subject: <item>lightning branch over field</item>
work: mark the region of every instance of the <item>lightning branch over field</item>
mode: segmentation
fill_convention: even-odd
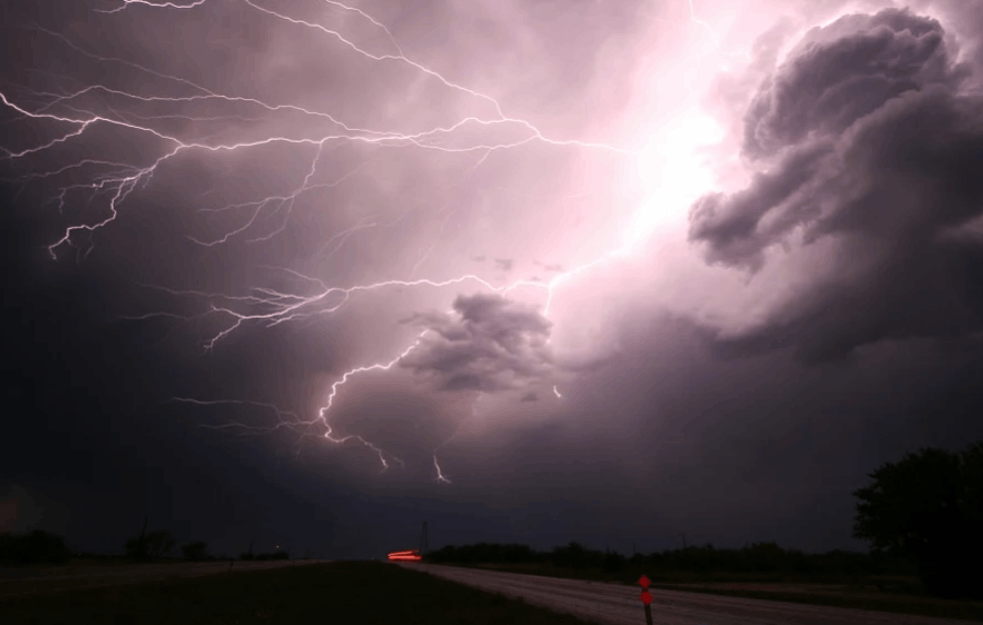
[[[410,133],[348,124],[336,115],[306,106],[222,93],[176,74],[156,70],[140,63],[91,51],[69,36],[36,24],[24,25],[42,37],[106,68],[124,68],[152,79],[156,93],[118,88],[94,81],[49,91],[0,86],[0,107],[30,129],[43,129],[44,140],[17,147],[0,146],[1,158],[13,171],[22,163],[25,170],[9,180],[18,185],[45,181],[53,189],[50,200],[62,214],[71,205],[102,203],[104,217],[66,226],[46,247],[53,260],[64,250],[74,248],[80,262],[94,249],[96,235],[111,236],[111,227],[129,198],[152,183],[156,172],[181,155],[246,154],[268,146],[287,146],[306,156],[307,170],[290,190],[244,201],[199,209],[199,214],[225,217],[231,225],[215,237],[187,234],[186,239],[205,249],[230,244],[268,242],[284,232],[300,196],[341,185],[359,173],[366,163],[339,173],[328,182],[316,180],[326,151],[348,143],[372,149],[412,149],[475,158],[466,175],[481,167],[493,152],[518,149],[536,142],[555,148],[601,151],[635,164],[641,151],[602,143],[552,137],[528,120],[509,116],[500,100],[450,79],[406,54],[388,27],[362,9],[329,0],[324,5],[366,23],[384,35],[389,51],[377,54],[360,46],[340,31],[252,0],[240,0],[237,5],[266,19],[324,36],[346,52],[379,64],[398,64],[403,70],[437,82],[447,90],[487,110],[487,114],[462,115],[454,122]],[[388,279],[347,286],[330,285],[320,278],[287,267],[267,266],[263,269],[302,281],[308,292],[256,285],[243,295],[149,284],[140,285],[196,307],[198,312],[182,313],[161,310],[123,317],[140,321],[160,317],[182,320],[222,319],[222,327],[202,341],[206,353],[247,323],[270,327],[335,313],[360,293],[396,288],[433,289],[468,285],[505,296],[518,288],[532,288],[544,293],[543,315],[549,315],[556,289],[592,268],[632,250],[628,244],[545,280],[521,279],[498,285],[472,272],[449,278]],[[369,371],[389,371],[417,348],[429,330],[425,330],[392,359],[350,368],[334,381],[314,419],[304,419],[271,403],[240,399],[207,400],[175,396],[172,401],[201,407],[230,406],[274,415],[273,426],[254,426],[238,422],[206,427],[255,435],[284,430],[340,445],[354,441],[377,455],[383,470],[402,461],[361,436],[336,434],[330,423],[330,412],[342,387],[354,377]],[[35,169],[31,159],[73,143],[98,129],[129,133],[146,153],[126,159],[100,155],[83,156],[49,169]],[[260,114],[298,116],[316,131],[273,134],[239,140],[194,136],[171,123],[176,120],[188,126],[232,119],[250,121]],[[117,6],[96,11],[110,16],[127,11],[200,11],[215,2],[198,0],[185,3],[121,0]],[[361,230],[391,227],[397,222],[368,217],[331,237],[321,245],[322,258],[329,259]],[[457,436],[457,430],[432,454],[437,483],[450,483],[438,462],[437,451]],[[697,17],[692,0],[687,0],[691,20],[710,32],[716,46],[720,43],[708,25]],[[411,278],[433,250],[431,246],[409,270]],[[198,107],[212,112],[205,115],[188,115],[180,107]],[[555,384],[551,390],[557,401],[563,397]]]

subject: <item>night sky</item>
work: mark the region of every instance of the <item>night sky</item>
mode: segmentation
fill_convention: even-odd
[[[431,547],[482,541],[521,542],[542,550],[571,541],[629,553],[711,542],[719,548],[766,540],[808,551],[866,548],[851,537],[856,490],[876,467],[924,446],[960,449],[983,436],[983,6],[966,0],[899,3],[789,0],[438,0],[338,2],[327,0],[10,0],[0,4],[0,248],[3,254],[3,428],[0,434],[0,531],[50,530],[79,550],[117,552],[148,515],[151,529],[170,529],[179,543],[204,539],[215,553],[284,548],[331,558],[367,558],[414,546],[426,519]]]

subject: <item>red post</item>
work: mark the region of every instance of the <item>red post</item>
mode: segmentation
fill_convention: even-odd
[[[648,590],[651,581],[644,575],[642,575],[638,582],[641,586],[643,590],[640,597],[643,604],[646,621],[646,625],[653,625],[650,605],[652,601],[652,596]]]

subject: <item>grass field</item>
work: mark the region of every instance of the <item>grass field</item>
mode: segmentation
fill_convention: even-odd
[[[492,564],[486,565],[467,565],[474,568],[597,581],[612,581],[633,584],[643,572],[652,580],[654,587],[662,589],[781,601],[813,605],[864,609],[895,613],[979,621],[983,622],[983,602],[947,600],[926,596],[916,578],[880,576],[821,577],[755,573],[741,574],[699,574],[688,572],[660,573],[642,570],[633,570],[614,573],[598,569],[569,569],[546,564],[520,564],[512,565]],[[758,582],[769,585],[767,590],[734,589],[718,588],[724,582]],[[811,593],[797,590],[803,584],[825,585],[829,590],[815,589]]]
[[[497,625],[504,623],[527,623],[535,625],[578,625],[586,622],[498,595],[489,594],[388,563],[362,562],[340,562],[292,567],[277,570],[223,574],[194,579],[68,591],[44,595],[0,600],[0,622],[4,625],[174,625],[233,625],[295,623],[421,624],[444,625],[456,624]]]

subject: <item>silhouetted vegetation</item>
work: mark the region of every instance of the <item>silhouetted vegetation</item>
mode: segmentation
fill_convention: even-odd
[[[907,558],[916,563],[922,583],[931,594],[944,597],[983,599],[983,576],[979,564],[983,559],[983,442],[978,442],[959,454],[937,449],[923,449],[916,453],[909,453],[898,463],[887,463],[870,475],[874,483],[853,493],[859,499],[854,537],[871,541],[873,551]]]
[[[643,569],[649,576],[686,572],[699,574],[726,573],[799,574],[804,576],[895,575],[911,575],[914,571],[911,564],[903,559],[885,554],[867,554],[835,550],[821,554],[809,554],[795,550],[786,550],[774,543],[758,543],[739,549],[716,549],[710,544],[628,557],[617,552],[588,549],[574,541],[567,545],[544,552],[538,552],[525,545],[513,544],[502,545],[485,543],[463,546],[450,546],[428,553],[425,558],[428,562],[463,564],[504,564],[537,563],[564,569],[592,569],[616,574]]]
[[[165,530],[146,533],[147,521],[146,517],[140,535],[131,538],[126,541],[124,546],[126,557],[135,560],[146,560],[164,557],[172,551],[175,545],[175,541],[170,532]]]
[[[207,554],[207,548],[205,543],[199,541],[186,544],[182,547],[182,553],[185,559],[188,560],[197,562],[212,559]]]
[[[239,558],[246,561],[257,560],[285,560],[289,559],[289,553],[285,551],[278,551],[276,552],[255,554],[251,552],[245,552],[240,554]]]
[[[42,563],[62,563],[68,560],[71,554],[63,537],[48,532],[36,530],[29,533],[18,535],[8,533],[0,534],[0,562],[25,564]]]

